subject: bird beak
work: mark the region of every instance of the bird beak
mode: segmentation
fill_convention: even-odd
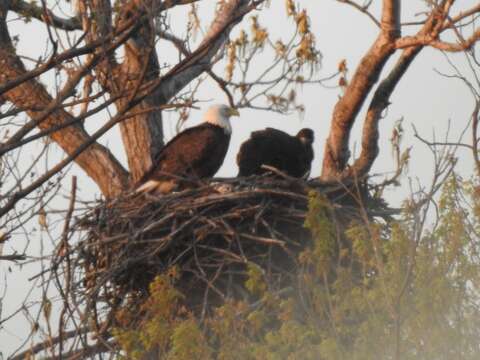
[[[234,108],[229,108],[229,115],[232,116],[238,116],[240,115],[238,110]]]

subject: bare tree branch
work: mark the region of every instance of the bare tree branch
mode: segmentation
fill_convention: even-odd
[[[454,43],[442,41],[437,39],[431,34],[420,35],[409,37],[404,37],[396,41],[395,47],[398,49],[403,49],[408,47],[417,46],[430,46],[443,51],[452,52],[459,52],[471,49],[471,48],[480,38],[480,28],[471,35],[471,36],[464,40],[458,43]]]
[[[57,28],[67,31],[82,30],[80,19],[76,17],[68,18],[62,18],[55,15],[49,11],[46,13],[43,9],[32,2],[28,3],[22,0],[13,0],[10,4],[10,10],[11,10],[27,17],[32,17],[38,20],[46,23]]]
[[[357,3],[351,0],[337,0],[338,2],[347,4],[348,5],[367,15],[377,27],[381,28],[381,24],[380,23],[375,17],[368,9],[372,2],[370,1],[365,5],[360,5]]]
[[[37,344],[25,351],[21,353],[10,358],[10,360],[22,360],[26,358],[30,357],[60,342],[65,340],[79,335],[79,333],[88,333],[88,328],[83,328],[77,330],[77,329],[65,332],[62,337],[59,336]]]
[[[400,36],[400,0],[384,0],[383,4],[381,26],[381,30],[379,35],[372,46],[367,53],[362,59],[350,83],[347,87],[344,94],[335,106],[332,119],[330,132],[326,142],[321,176],[323,180],[330,181],[335,179],[345,168],[350,155],[348,147],[350,132],[356,117],[371,89],[377,81],[386,62],[393,53],[395,49],[393,45],[393,41]]]
[[[420,52],[422,47],[417,47],[405,50],[390,73],[380,84],[376,90],[367,113],[363,128],[362,137],[362,150],[360,156],[351,167],[347,167],[346,171],[342,174],[342,178],[347,178],[355,175],[360,178],[367,174],[370,170],[379,152],[378,142],[379,138],[378,125],[381,118],[382,112],[386,109],[389,104],[389,99],[400,80],[406,72],[413,61]]]
[[[329,181],[349,178],[353,176],[360,177],[368,173],[378,153],[378,123],[383,112],[389,104],[389,99],[396,86],[420,51],[426,46],[430,46],[446,51],[452,51],[456,52],[469,50],[480,38],[480,30],[473,31],[472,35],[465,39],[458,33],[459,43],[449,43],[438,40],[441,32],[453,26],[458,22],[480,10],[477,6],[459,14],[452,20],[448,15],[455,0],[443,0],[433,8],[419,32],[415,36],[400,37],[400,3],[393,1],[383,1],[381,33],[372,47],[361,61],[351,82],[347,87],[344,95],[335,106],[330,133],[325,146],[325,155],[323,160],[322,179]],[[363,129],[362,142],[362,151],[359,157],[352,166],[347,167],[349,156],[348,144],[351,128],[360,109],[366,97],[377,80],[386,61],[398,49],[405,49],[391,73],[378,86],[368,110]]]
[[[164,101],[168,101],[193,79],[205,71],[211,66],[210,61],[228,37],[229,30],[241,20],[246,13],[263,1],[254,2],[248,7],[249,0],[230,0],[229,2],[225,2],[222,8],[218,10],[216,17],[204,39],[191,58],[188,63],[183,62],[174,68],[168,73],[172,75],[165,76],[162,84],[157,93]]]

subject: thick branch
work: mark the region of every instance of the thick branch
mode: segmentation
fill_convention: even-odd
[[[344,95],[337,103],[334,109],[329,137],[326,142],[321,176],[323,180],[330,181],[336,179],[342,172],[345,168],[349,157],[349,152],[348,147],[350,132],[356,117],[373,86],[377,82],[381,72],[386,62],[395,50],[394,45],[394,41],[400,34],[400,0],[383,0],[383,6],[381,26],[381,31],[374,43],[367,53],[362,59],[350,83],[346,89]]]
[[[398,38],[400,35],[401,1],[399,0],[383,0],[383,5],[381,23],[381,29],[384,34],[390,39]]]
[[[136,183],[147,170],[151,168],[153,159],[163,146],[164,135],[161,111],[154,111],[144,112],[145,109],[158,107],[166,103],[159,98],[150,93],[134,110],[140,114],[120,123],[120,130],[132,177]],[[155,31],[153,18],[151,14],[153,2],[141,3],[140,8],[133,2],[134,9],[125,12],[126,19],[139,12],[143,13],[140,31],[136,32],[125,47],[125,60],[119,69],[121,76],[113,81],[117,81],[121,78],[129,80],[123,83],[126,88],[134,88],[143,82],[148,82],[158,78],[160,70],[157,53],[155,47]],[[117,103],[117,108],[123,106],[122,100]],[[148,11],[144,7],[149,7]]]
[[[390,97],[400,80],[406,72],[413,61],[420,52],[423,47],[410,48],[404,51],[391,72],[380,84],[376,90],[367,113],[363,128],[362,137],[362,145],[360,157],[355,160],[354,164],[346,169],[341,178],[350,178],[353,176],[360,178],[367,174],[370,170],[379,152],[378,141],[379,135],[378,126],[382,113],[388,106]]]

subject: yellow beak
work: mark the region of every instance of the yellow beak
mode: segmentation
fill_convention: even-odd
[[[240,115],[238,110],[234,108],[229,108],[229,115],[232,116],[238,116]]]

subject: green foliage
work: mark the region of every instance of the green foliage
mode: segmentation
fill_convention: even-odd
[[[140,312],[144,314],[144,320],[138,325],[131,327],[127,326],[123,329],[118,328],[114,330],[114,335],[129,360],[142,359],[146,355],[154,352],[159,354],[158,359],[173,360],[209,359],[211,351],[207,344],[205,337],[198,324],[180,305],[182,295],[174,288],[174,282],[177,277],[177,270],[173,269],[166,274],[157,277],[150,285],[150,297],[147,302],[143,304]],[[128,313],[122,314],[123,322],[128,324],[136,315]]]
[[[480,357],[479,341],[480,329],[475,323],[479,316],[478,297],[480,266],[478,255],[478,235],[474,231],[479,222],[469,204],[464,202],[467,188],[457,177],[453,176],[445,185],[439,202],[438,223],[430,232],[420,233],[421,225],[417,213],[406,213],[404,219],[386,224],[353,222],[345,233],[351,244],[353,257],[352,266],[336,268],[336,279],[326,286],[317,280],[317,285],[312,287],[310,296],[317,322],[321,324],[322,354],[326,359],[475,359]],[[316,228],[324,228],[325,217],[319,216],[320,212],[312,205],[310,208],[318,218],[313,224],[308,223],[317,243],[320,233]],[[324,201],[312,198],[318,208]]]
[[[267,285],[264,280],[263,273],[262,269],[254,263],[250,262],[247,265],[247,272],[248,278],[246,282],[245,281],[245,286],[249,292],[255,295],[263,295],[267,288]]]
[[[206,346],[206,340],[204,334],[199,327],[196,321],[192,317],[178,324],[173,330],[171,337],[171,349],[169,353],[168,359],[177,360],[206,359],[210,358],[211,354],[211,350],[207,344]]]
[[[264,270],[254,263],[246,265],[247,279],[244,286],[255,299],[254,303],[230,300],[218,308],[200,324],[193,315],[181,307],[182,296],[173,287],[175,275],[160,276],[152,283],[150,300],[144,305],[145,320],[133,329],[117,331],[116,336],[129,358],[135,359],[156,346],[159,350],[159,359],[201,359],[240,360],[281,359],[476,359],[480,358],[479,295],[480,276],[479,243],[480,215],[476,201],[479,191],[474,182],[464,183],[453,175],[445,185],[438,206],[438,222],[428,231],[423,230],[418,210],[410,206],[401,219],[386,224],[354,218],[342,234],[338,234],[338,224],[333,224],[334,208],[318,193],[310,193],[309,211],[304,225],[312,232],[312,243],[299,256],[298,284],[294,284],[295,290],[282,295],[271,290]],[[338,244],[348,244],[344,249]]]
[[[330,210],[328,201],[320,194],[316,192],[311,192],[309,198],[309,211],[306,218],[305,225],[311,232],[313,240],[313,249],[308,249],[299,256],[302,263],[309,264],[315,263],[316,273],[319,275],[325,274],[329,269],[331,264],[334,259],[336,240],[334,229],[334,225],[329,219]]]

